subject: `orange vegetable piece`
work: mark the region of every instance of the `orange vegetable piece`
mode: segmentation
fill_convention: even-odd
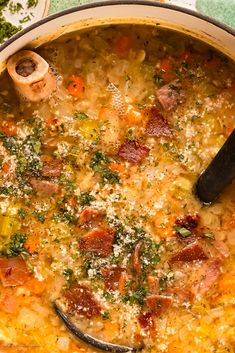
[[[219,282],[219,290],[224,293],[229,293],[235,295],[235,275],[234,275],[227,273],[223,275],[223,276]]]
[[[121,294],[124,294],[125,292],[125,288],[127,281],[127,276],[125,272],[122,272],[120,276],[120,277],[118,285],[118,289]]]
[[[166,82],[167,82],[171,81],[174,77],[173,76],[173,62],[172,58],[168,57],[166,57],[162,59],[160,64],[161,76]]]
[[[11,121],[4,121],[0,123],[0,132],[2,132],[9,136],[15,136],[17,132],[17,128],[15,122]]]
[[[27,281],[26,285],[25,285],[30,292],[37,295],[43,293],[46,287],[46,285],[44,281],[40,281],[34,277]]]
[[[26,249],[31,253],[33,253],[37,251],[39,246],[39,240],[38,236],[34,235],[29,235],[24,245],[25,249]]]
[[[8,163],[4,163],[2,167],[2,169],[4,173],[8,173],[10,169],[10,164]]]
[[[126,171],[126,169],[124,165],[120,163],[112,163],[111,165],[110,163],[110,168],[114,173],[115,171],[121,173],[119,174],[124,174]]]
[[[161,238],[165,238],[172,237],[173,235],[173,226],[175,222],[175,217],[173,216],[169,216],[167,221],[157,227],[159,231],[158,232],[158,233]]]
[[[126,35],[123,35],[117,39],[114,43],[113,50],[118,56],[122,57],[126,57],[128,55],[130,48],[131,50],[132,45],[132,41],[130,37]]]
[[[73,75],[69,77],[69,81],[68,90],[71,95],[75,97],[81,97],[83,94],[85,90],[85,86],[84,81],[81,77],[76,75]]]
[[[68,203],[70,207],[74,208],[75,207],[77,203],[76,196],[75,195],[71,195],[67,201],[67,203]]]

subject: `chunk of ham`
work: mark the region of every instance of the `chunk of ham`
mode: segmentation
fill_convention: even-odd
[[[47,196],[56,194],[60,191],[60,187],[58,184],[45,180],[40,180],[33,178],[32,177],[29,181],[34,190],[42,195]]]
[[[56,159],[49,162],[45,162],[43,165],[41,174],[45,177],[58,177],[60,176],[62,171],[63,165],[62,161]]]
[[[96,209],[88,208],[86,208],[80,213],[79,218],[79,225],[87,225],[91,223],[93,221],[97,221],[101,219],[104,215],[102,212]]]
[[[2,283],[3,287],[8,287],[21,285],[26,282],[29,278],[30,273],[28,269],[25,261],[20,257],[5,258],[1,257],[3,258],[0,258],[0,279]]]
[[[101,272],[104,280],[105,286],[107,290],[117,290],[119,286],[119,282],[122,274],[124,273],[125,269],[119,266],[113,266],[111,267],[104,267]]]
[[[110,228],[100,227],[99,228],[95,228],[80,238],[80,250],[85,251],[93,253],[101,257],[105,257],[109,256],[112,252],[113,241],[114,239],[115,234],[114,230]]]
[[[171,306],[172,302],[172,297],[168,296],[160,295],[150,295],[145,298],[145,303],[151,313],[156,316],[160,316],[161,315]]]
[[[151,107],[151,108],[147,110],[148,121],[146,125],[145,131],[149,136],[160,137],[167,137],[172,136],[172,130],[171,130],[167,121],[162,115],[156,107]]]
[[[214,258],[216,259],[211,259],[205,266],[203,273],[200,280],[194,285],[193,290],[195,294],[199,294],[202,295],[204,294],[211,288],[218,278],[221,272],[221,260],[218,258]]]
[[[186,246],[180,250],[170,259],[170,263],[172,264],[176,262],[182,261],[183,262],[190,262],[198,260],[206,260],[209,258],[208,257],[203,248],[197,241]]]
[[[77,314],[90,318],[94,317],[100,314],[101,310],[101,306],[100,305],[94,296],[90,288],[87,286],[83,284],[75,284],[69,289],[64,293],[64,295],[67,301],[69,314]]]
[[[120,147],[118,153],[119,156],[125,160],[134,163],[139,163],[147,156],[148,156],[150,149],[134,140],[130,140],[132,141],[127,141],[123,144]]]
[[[182,92],[182,87],[179,81],[175,80],[170,83],[165,85],[159,89],[157,90],[156,95],[158,99],[164,110],[168,111],[172,110],[179,104],[183,103],[185,99],[185,95],[183,91]]]

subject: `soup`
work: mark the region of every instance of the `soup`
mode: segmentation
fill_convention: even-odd
[[[190,37],[171,31],[152,26],[134,25],[117,25],[88,30],[64,36],[37,49],[37,55],[27,52],[27,59],[17,60],[16,71],[21,78],[15,85],[6,71],[0,78],[0,138],[1,142],[0,227],[1,244],[0,271],[0,332],[1,352],[96,352],[97,348],[86,345],[72,336],[55,312],[53,305],[57,303],[79,329],[102,341],[140,349],[144,352],[182,353],[235,352],[235,271],[234,267],[235,245],[235,193],[233,184],[211,205],[202,205],[194,192],[194,186],[199,176],[223,144],[235,126],[235,78],[234,63],[208,46]],[[32,73],[45,70],[44,85],[36,80],[33,86],[26,85]]]

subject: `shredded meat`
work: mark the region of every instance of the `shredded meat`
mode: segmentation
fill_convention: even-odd
[[[90,231],[86,234],[80,239],[80,249],[84,251],[92,252],[101,257],[105,257],[109,256],[112,252],[112,247],[115,234],[115,232],[110,228],[100,227],[94,229]]]
[[[145,130],[146,133],[151,136],[160,137],[164,136],[165,137],[172,136],[172,130],[171,130],[167,121],[162,115],[156,107],[151,107],[151,108],[147,110],[148,121]]]
[[[208,258],[207,254],[204,251],[202,247],[198,242],[195,242],[188,245],[183,248],[170,259],[170,263],[172,264],[176,262],[182,261],[183,262],[191,262],[197,260],[207,260]]]
[[[68,312],[71,314],[79,314],[88,318],[90,318],[99,315],[101,311],[101,307],[99,303],[97,301],[92,293],[91,289],[87,286],[82,284],[76,284],[66,291],[64,295],[68,303]]]
[[[136,141],[132,140],[133,141],[127,141],[122,145],[120,147],[118,153],[119,156],[125,160],[126,160],[133,163],[140,163],[149,153],[149,148],[145,146],[140,144]]]

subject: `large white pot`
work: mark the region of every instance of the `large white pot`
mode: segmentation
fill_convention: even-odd
[[[175,29],[201,39],[205,42],[210,44],[235,60],[235,31],[232,29],[208,17],[186,9],[153,1],[141,0],[114,0],[112,1],[105,1],[77,7],[63,11],[37,22],[14,36],[0,47],[0,72],[4,68],[4,64],[9,56],[24,47],[36,47],[41,44],[55,38],[64,33],[83,28],[112,23],[142,23],[153,24],[162,27]]]

